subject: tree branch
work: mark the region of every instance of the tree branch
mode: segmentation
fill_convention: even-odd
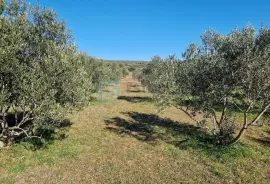
[[[35,136],[29,136],[29,135],[24,129],[16,127],[12,127],[14,128],[10,128],[10,130],[19,130],[23,132],[19,133],[19,135],[24,134],[27,136],[25,137],[32,138],[37,138],[41,139],[41,137]]]
[[[188,116],[190,117],[188,118],[190,118],[197,123],[201,123],[193,117],[192,116],[190,113],[181,107],[174,105],[173,106],[182,111]]]
[[[20,127],[22,125],[26,122],[29,121],[34,120],[34,118],[29,118],[32,112],[33,111],[29,111],[26,115],[25,114],[23,118],[18,125],[15,127]]]
[[[218,126],[219,127],[220,127],[220,123],[217,118],[216,113],[216,112],[213,108],[209,109],[212,110],[213,115],[212,113],[214,121]]]
[[[257,122],[270,107],[270,103],[262,110],[252,122],[248,124],[247,121],[248,123],[247,116],[247,112],[249,112],[251,108],[252,104],[253,103],[251,103],[248,108],[244,113],[244,123],[242,128],[237,136],[238,137],[236,137],[228,144],[230,145],[234,144],[240,140],[240,139],[250,126],[251,126]]]
[[[224,101],[224,106],[222,112],[221,118],[220,119],[219,124],[221,124],[224,119],[226,111],[227,111],[227,106],[228,102],[227,104],[227,99],[225,96]]]
[[[254,125],[256,122],[257,124],[257,122],[264,114],[270,107],[270,103],[267,105],[266,106],[257,116],[252,122],[248,124],[248,127]]]
[[[242,112],[244,112],[237,104],[233,102],[234,105]]]

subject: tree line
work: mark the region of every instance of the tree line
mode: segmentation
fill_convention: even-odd
[[[212,29],[205,31],[201,36],[201,40],[202,44],[190,43],[180,59],[173,55],[163,59],[158,56],[153,57],[151,62],[143,70],[134,72],[135,77],[139,79],[151,92],[157,104],[161,109],[169,106],[173,106],[182,111],[201,127],[209,131],[209,135],[215,144],[224,146],[231,145],[239,141],[244,134],[250,127],[260,123],[269,123],[270,95],[270,29],[263,25],[257,33],[252,25],[247,25],[242,29],[235,29],[226,35],[221,34]],[[242,114],[242,120],[239,125],[233,115],[235,112]]]
[[[71,31],[67,29],[64,21],[59,19],[56,13],[51,9],[42,7],[37,3],[34,7],[23,0],[12,0],[7,3],[3,0],[0,0],[0,114],[0,141],[6,145],[8,145],[17,140],[28,138],[33,138],[42,139],[42,135],[46,130],[54,127],[69,113],[77,109],[90,104],[92,94],[96,92],[98,84],[103,81],[114,80],[118,80],[128,73],[126,65],[106,62],[102,60],[87,56],[87,54],[78,51],[73,39]]]

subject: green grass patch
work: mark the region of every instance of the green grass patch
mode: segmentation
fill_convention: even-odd
[[[0,179],[0,183],[3,184],[12,184],[16,183],[16,180],[12,178],[3,178],[5,179]]]
[[[31,167],[30,163],[29,165],[21,163],[22,164],[16,164],[10,167],[9,166],[8,173],[13,173],[13,174],[25,172],[29,167]]]

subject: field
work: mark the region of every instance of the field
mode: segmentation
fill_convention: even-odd
[[[172,107],[159,114],[151,99],[151,95],[144,90],[130,75],[121,82],[121,96],[115,103],[96,104],[73,114],[69,115],[70,123],[59,132],[54,133],[55,140],[51,140],[45,147],[31,152],[28,143],[22,143],[0,151],[0,183],[123,183],[267,183],[270,179],[270,140],[262,137],[270,137],[270,127],[256,127],[256,131],[251,128],[240,143],[228,148],[217,148],[201,141],[205,132],[199,129],[181,112]]]

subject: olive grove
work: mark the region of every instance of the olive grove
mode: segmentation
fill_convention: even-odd
[[[106,80],[120,78],[124,69],[117,66],[112,67],[106,63],[90,57],[83,53],[77,51],[76,45],[74,44],[71,32],[67,29],[64,21],[59,19],[56,13],[52,9],[40,7],[37,3],[34,7],[23,0],[12,0],[7,3],[3,0],[0,3],[0,112],[0,141],[7,145],[13,142],[17,139],[26,138],[42,138],[42,131],[36,131],[40,129],[47,129],[53,126],[64,118],[71,111],[89,104],[91,99],[91,95],[95,90],[97,77],[101,80]],[[109,72],[115,75],[103,77],[112,68],[118,72]]]
[[[247,25],[242,30],[236,29],[232,31],[227,35],[218,34],[215,30],[209,30],[201,35],[202,44],[198,45],[194,43],[190,43],[187,49],[183,54],[183,62],[175,56],[170,56],[164,60],[156,55],[138,77],[144,85],[148,87],[149,91],[153,93],[154,98],[160,107],[173,106],[181,110],[200,126],[209,130],[215,143],[219,145],[230,145],[236,143],[250,127],[258,123],[269,120],[270,99],[270,30],[266,27],[261,27],[258,34],[252,25]],[[241,113],[243,118],[240,125],[237,123],[233,115],[236,112]],[[204,116],[196,116],[200,114]]]

